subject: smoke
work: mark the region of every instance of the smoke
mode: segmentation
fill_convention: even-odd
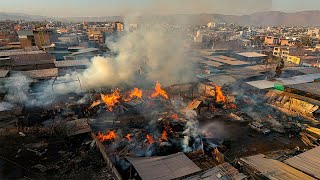
[[[0,102],[0,111],[4,111],[9,110],[15,107],[14,106],[14,105],[7,102]]]
[[[5,100],[12,103],[19,103],[21,104],[27,102],[29,98],[28,99],[28,94],[32,80],[21,74],[17,73],[15,73],[7,81],[4,85],[5,90],[6,88],[7,93],[5,97]]]
[[[139,70],[144,69],[147,79],[153,81],[159,81],[166,85],[171,85],[177,83],[190,81],[191,77],[190,74],[186,70],[186,65],[190,62],[186,51],[183,46],[183,37],[177,32],[171,32],[174,30],[167,27],[151,24],[153,25],[146,25],[133,32],[125,32],[118,41],[110,45],[111,49],[118,54],[115,58],[96,57],[92,59],[92,64],[83,74],[79,75],[81,81],[86,88],[94,88],[108,86],[116,86],[121,83],[134,84],[136,75],[138,74]]]
[[[199,135],[199,123],[197,119],[197,114],[194,110],[190,110],[186,112],[186,114],[187,122],[185,126],[185,130],[183,132],[184,137],[182,141],[182,145],[184,152],[189,152],[193,150],[195,150],[194,149],[193,145],[189,145],[190,141],[191,138],[198,139]]]
[[[95,57],[91,60],[92,64],[82,73],[72,73],[58,79],[67,82],[79,78],[82,88],[86,90],[104,87],[117,87],[118,85],[123,83],[131,85],[137,84],[137,76],[140,72],[144,75],[147,81],[158,81],[166,86],[178,83],[191,82],[193,76],[187,68],[188,64],[191,62],[188,52],[184,47],[184,37],[179,29],[174,29],[169,26],[158,25],[154,23],[152,24],[146,24],[134,31],[127,31],[122,34],[117,42],[107,42],[114,53],[118,54],[114,57]],[[78,83],[55,85],[55,92],[60,93],[76,92],[80,89]]]

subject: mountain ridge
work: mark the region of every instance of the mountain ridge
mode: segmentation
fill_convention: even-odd
[[[273,11],[259,12],[247,15],[234,15],[212,14],[207,13],[199,14],[187,14],[165,15],[146,15],[139,17],[139,21],[149,20],[153,20],[155,19],[159,21],[177,23],[182,23],[200,25],[204,25],[211,21],[220,22],[233,23],[241,25],[254,26],[277,26],[281,25],[292,26],[320,26],[320,10],[308,10],[310,11],[305,11],[289,13],[285,12],[277,11]],[[38,21],[69,21],[73,22],[94,21],[119,21],[124,18],[120,16],[112,16],[90,17],[49,17],[45,16],[31,15],[20,13],[10,13],[0,12],[0,20],[15,20]]]

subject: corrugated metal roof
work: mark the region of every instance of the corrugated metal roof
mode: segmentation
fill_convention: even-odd
[[[64,60],[62,61],[56,61],[54,62],[56,66],[56,67],[60,68],[58,67],[66,67],[81,66],[87,66],[91,65],[91,62],[88,60]]]
[[[39,50],[34,51],[30,51],[22,50],[18,49],[20,50],[12,50],[0,51],[0,56],[8,56],[19,55],[34,54],[44,54],[47,52]]]
[[[21,30],[17,31],[18,36],[33,36],[34,35],[33,30]]]
[[[233,66],[240,65],[247,65],[250,63],[242,61],[229,57],[225,56],[207,56],[205,57],[214,61],[230,65],[235,65]]]
[[[266,57],[268,56],[260,53],[254,52],[243,52],[241,53],[237,53],[238,55],[243,56],[249,58]]]
[[[201,171],[202,170],[183,153],[177,153],[168,156],[158,157],[143,157],[139,158],[127,157],[126,158],[134,167],[142,179],[146,180],[159,179],[173,179],[181,177]]]
[[[202,179],[213,180],[239,180],[246,179],[246,176],[240,172],[228,163],[225,162],[225,163],[219,165],[202,173],[196,175],[185,179],[186,180],[198,180]]]
[[[291,158],[284,161],[286,163],[291,166],[304,172],[318,179],[320,179],[320,146],[310,150]]]
[[[311,83],[306,83],[302,84],[288,85],[289,89],[290,88],[296,89],[304,92],[308,92],[313,94],[320,95],[320,82],[315,82]]]
[[[311,180],[315,179],[306,174],[287,165],[279,161],[265,158],[265,155],[261,154],[258,155],[242,158],[241,157],[240,162],[245,164],[257,171],[256,173],[260,174],[270,179],[275,179],[302,180]]]
[[[255,81],[247,82],[247,84],[248,84],[259,89],[266,89],[274,87],[275,82],[274,82],[267,80],[258,80],[260,81]]]
[[[316,73],[318,74],[312,74],[297,76],[292,77],[288,78],[276,78],[276,81],[272,81],[264,80],[247,82],[247,84],[248,84],[257,88],[262,89],[266,89],[274,87],[274,84],[289,85],[300,84],[312,82],[316,79],[320,78],[320,73]]]
[[[212,82],[213,82],[218,85],[221,86],[228,85],[233,83],[237,81],[236,79],[228,75],[215,75],[207,79]]]
[[[222,66],[223,64],[218,62],[212,61],[206,61],[204,60],[199,63],[205,64],[209,66],[218,67]]]
[[[84,48],[86,49],[81,49],[77,52],[72,53],[72,55],[77,55],[85,53],[96,52],[94,51],[99,51],[99,49],[97,48]]]
[[[51,69],[34,70],[28,71],[12,71],[15,73],[19,73],[28,77],[36,79],[49,78],[53,77],[57,77],[58,75],[58,68],[53,68]]]
[[[2,78],[6,77],[9,72],[9,70],[0,70],[0,78]]]

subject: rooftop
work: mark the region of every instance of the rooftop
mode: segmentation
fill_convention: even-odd
[[[306,83],[312,82],[316,79],[320,78],[320,73],[316,73],[318,74],[312,74],[296,76],[288,78],[276,78],[276,80],[275,81],[263,80],[247,82],[247,84],[248,84],[255,87],[259,89],[266,89],[274,87],[274,84],[289,85],[301,84]]]
[[[35,70],[27,71],[14,71],[12,72],[16,72],[24,75],[31,78],[38,79],[43,79],[47,78],[56,77],[58,76],[58,68],[54,68],[50,69]]]
[[[320,82],[315,82],[311,83],[307,83],[301,84],[290,85],[287,87],[294,89],[305,92],[315,94],[320,96]]]
[[[207,56],[205,57],[214,61],[230,65],[235,65],[233,66],[240,65],[248,65],[249,63],[243,61],[237,60],[237,59],[225,56]]]
[[[224,163],[215,167],[204,172],[186,179],[187,180],[198,180],[202,179],[223,180],[233,179],[234,180],[246,179],[246,176],[240,172],[228,163]]]
[[[146,180],[157,179],[173,179],[178,178],[195,173],[200,171],[202,170],[183,153],[177,153],[171,155],[159,157],[139,157],[141,158],[126,157],[127,160],[133,165],[135,169],[143,180],[146,179]]]
[[[287,164],[308,174],[318,179],[320,179],[320,155],[319,157],[320,151],[320,146],[319,146],[310,150],[291,158],[284,161]]]
[[[77,52],[72,53],[72,55],[78,55],[82,54],[87,53],[98,51],[100,50],[97,48],[84,48],[86,49],[81,49]]]
[[[33,54],[43,54],[47,52],[38,50],[34,51],[29,51],[22,49],[18,49],[14,50],[10,50],[0,51],[0,56],[9,56],[18,55]]]
[[[55,65],[57,68],[66,67],[82,66],[89,66],[91,64],[89,60],[65,60],[63,61],[54,61]]]
[[[245,164],[243,165],[248,166],[254,171],[259,174],[269,179],[286,179],[295,180],[308,179],[310,180],[315,179],[310,176],[283,163],[279,161],[271,159],[267,159],[263,154],[242,158],[240,160],[241,164]]]
[[[238,55],[243,56],[249,58],[266,57],[268,56],[260,53],[254,52],[243,52],[241,53],[237,53]]]

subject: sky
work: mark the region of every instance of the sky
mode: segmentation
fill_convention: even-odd
[[[237,15],[250,14],[255,12],[268,11],[272,10],[277,11],[290,12],[294,12],[306,10],[320,10],[320,0],[0,0],[0,12],[23,13],[34,15],[38,15],[60,17],[91,16],[103,16],[118,15],[122,16],[134,14],[145,14],[149,13],[158,14],[180,14],[211,13],[228,14]]]

